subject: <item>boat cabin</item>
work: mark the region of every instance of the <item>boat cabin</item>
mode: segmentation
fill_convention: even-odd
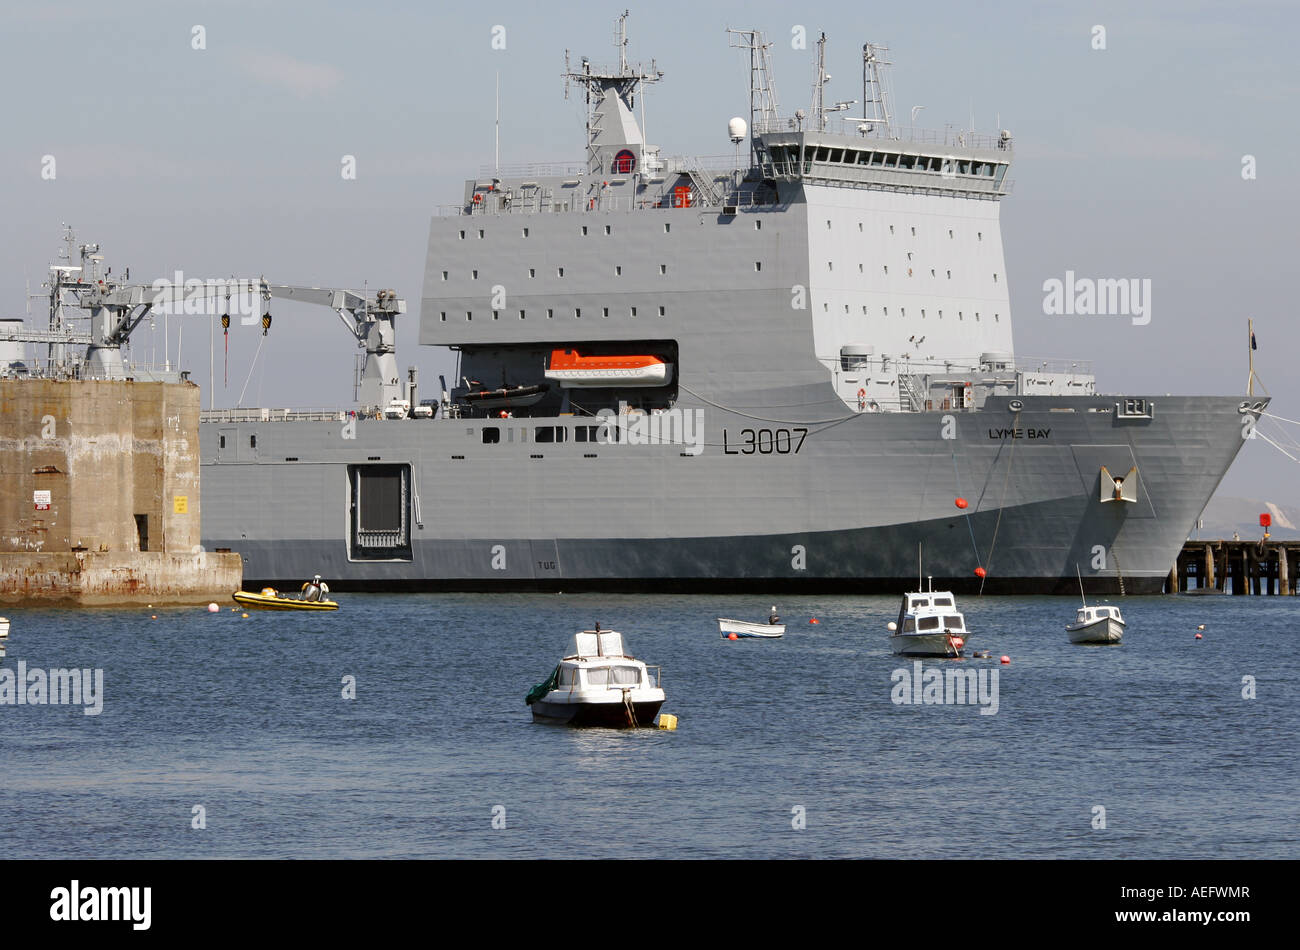
[[[614,631],[583,631],[574,634],[568,651],[560,662],[556,688],[562,690],[589,687],[659,687],[659,667],[650,667],[626,652],[622,634]]]
[[[948,633],[965,634],[964,616],[956,609],[954,595],[950,592],[930,591],[904,594],[897,624],[897,631],[904,634],[923,633]]]
[[[1123,623],[1119,608],[1110,606],[1084,606],[1077,609],[1076,624],[1088,624],[1107,619],[1111,619]]]

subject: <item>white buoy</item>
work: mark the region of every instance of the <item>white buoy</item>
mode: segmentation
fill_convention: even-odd
[[[214,601],[208,605],[207,609],[209,613],[217,613],[220,609],[218,605]]]

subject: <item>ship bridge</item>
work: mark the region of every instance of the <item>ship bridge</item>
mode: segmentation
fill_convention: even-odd
[[[1009,193],[1013,184],[1007,177],[1012,158],[1012,135],[1004,130],[995,135],[949,129],[944,131],[911,129],[892,134],[890,130],[862,119],[830,119],[818,130],[804,130],[802,116],[759,121],[756,131],[758,166],[764,178],[787,182],[816,181],[871,187],[955,193],[965,196],[1000,197]]]

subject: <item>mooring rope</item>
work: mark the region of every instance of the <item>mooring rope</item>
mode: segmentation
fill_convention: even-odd
[[[1014,414],[1012,446],[1005,477],[1001,501],[999,505],[998,514],[991,542],[985,576],[981,578],[979,593],[982,596],[988,570],[991,566],[1002,515],[1005,508],[1006,493],[1009,483],[1009,478],[1014,461],[1015,450],[1017,441],[1014,437],[1014,429],[1018,428],[1021,413],[1018,409]]]

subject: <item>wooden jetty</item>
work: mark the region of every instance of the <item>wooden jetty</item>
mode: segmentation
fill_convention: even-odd
[[[1300,540],[1187,540],[1165,583],[1164,593],[1211,593],[1296,595],[1296,580],[1291,575],[1292,565],[1300,565]]]

